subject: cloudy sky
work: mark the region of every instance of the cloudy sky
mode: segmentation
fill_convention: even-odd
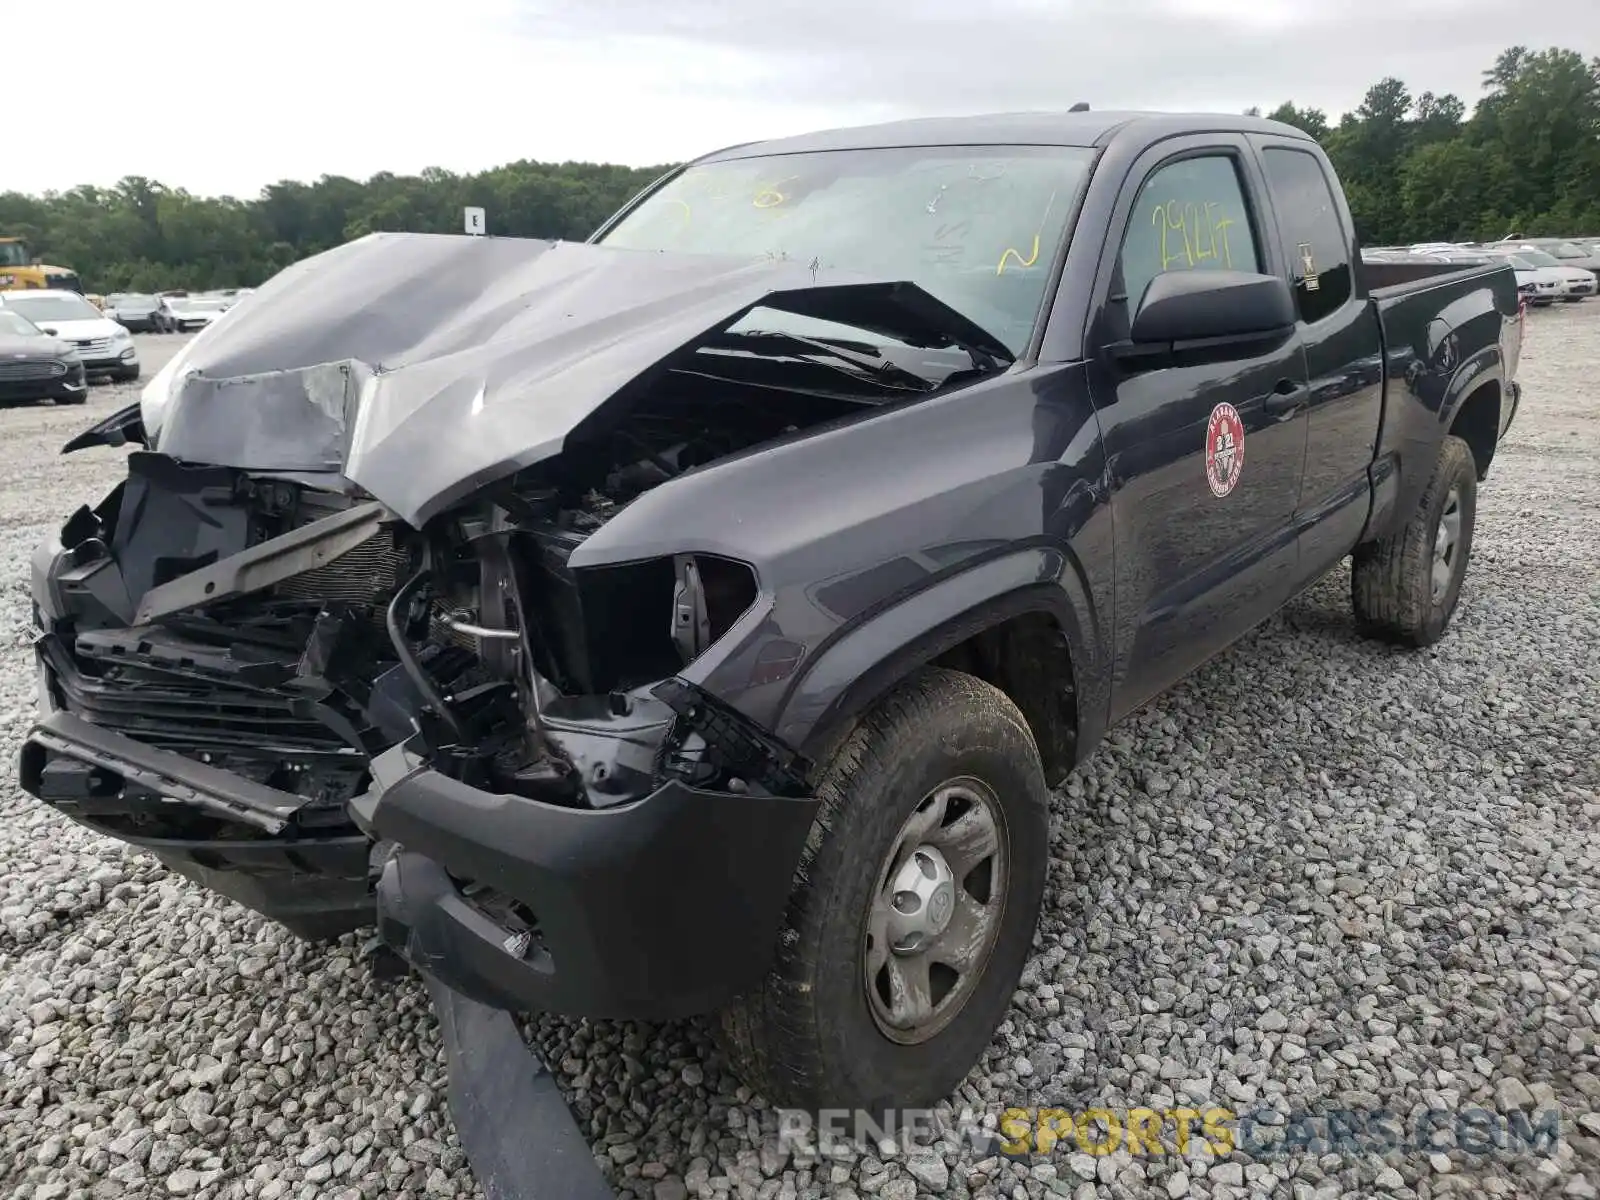
[[[37,83],[8,94],[12,149],[0,170],[0,188],[40,191],[140,174],[199,193],[253,196],[267,181],[441,167],[470,171],[521,158],[659,164],[737,141],[901,116],[1069,106],[1239,110],[1289,99],[1336,113],[1354,107],[1370,82],[1394,73],[1419,91],[1455,91],[1471,104],[1480,93],[1480,73],[1507,44],[1558,45],[1600,55],[1600,0],[1536,0],[1517,9],[1505,0],[159,0],[72,0],[67,4],[4,0],[4,41],[24,62],[49,66]]]

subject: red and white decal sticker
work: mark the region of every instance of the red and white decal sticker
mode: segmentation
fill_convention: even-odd
[[[1245,452],[1245,433],[1243,423],[1236,409],[1227,402],[1215,406],[1209,418],[1206,437],[1206,475],[1208,484],[1215,497],[1225,497],[1235,488],[1242,474]]]

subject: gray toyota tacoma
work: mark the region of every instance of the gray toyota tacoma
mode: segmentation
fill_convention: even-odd
[[[584,243],[392,234],[367,237],[287,268],[186,345],[131,406],[68,444],[130,447],[126,481],[71,516],[32,560],[40,714],[19,754],[22,785],[42,802],[311,938],[374,925],[383,945],[461,994],[502,1009],[650,1019],[717,1012],[735,1063],[775,1102],[805,1106],[924,1104],[951,1093],[991,1039],[1030,951],[1050,860],[1049,791],[1090,754],[1105,731],[1349,558],[1355,627],[1415,647],[1439,640],[1463,594],[1478,490],[1517,404],[1518,299],[1509,265],[1362,264],[1345,198],[1322,150],[1293,128],[1254,118],[1076,112],[908,122],[729,148],[670,172]]]

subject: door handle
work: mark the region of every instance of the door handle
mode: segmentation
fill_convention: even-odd
[[[1272,393],[1265,399],[1263,408],[1266,415],[1276,417],[1291,415],[1303,407],[1306,397],[1306,388],[1288,379],[1282,379],[1275,385]]]

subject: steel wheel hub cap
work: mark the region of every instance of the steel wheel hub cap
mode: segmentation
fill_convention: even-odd
[[[914,954],[944,933],[949,924],[955,902],[955,886],[952,872],[946,860],[935,846],[923,845],[915,848],[894,878],[886,929],[891,952],[899,955]]]
[[[1459,488],[1452,488],[1446,499],[1436,532],[1433,550],[1431,577],[1431,598],[1434,603],[1440,603],[1449,589],[1458,561],[1462,519]]]
[[[926,1041],[944,1029],[962,1008],[980,978],[998,935],[1005,898],[1006,862],[1003,816],[993,791],[976,779],[960,778],[934,788],[904,823],[879,873],[863,939],[864,986],[874,1019],[885,1036],[904,1045]]]

